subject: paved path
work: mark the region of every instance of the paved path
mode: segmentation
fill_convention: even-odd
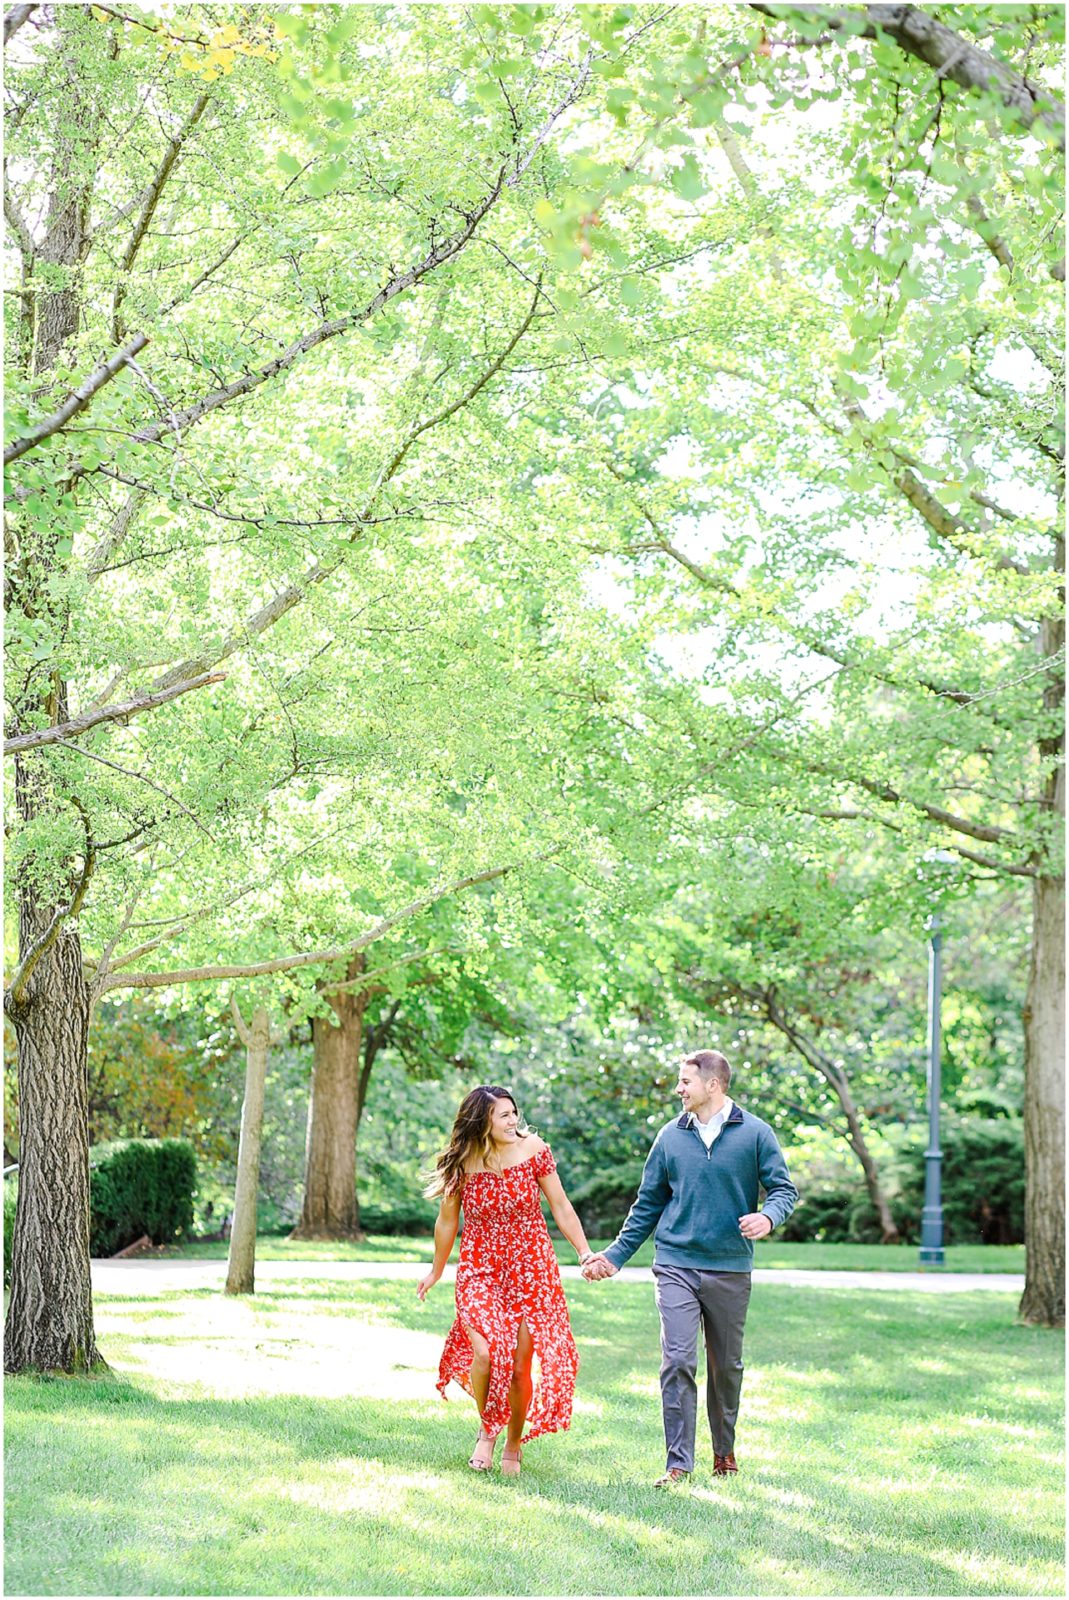
[[[1022,1294],[1025,1280],[1023,1275],[1000,1273],[973,1273],[754,1269],[754,1284],[882,1291],[918,1291],[938,1294],[983,1291]],[[225,1280],[226,1261],[171,1258],[167,1259],[93,1260],[92,1287],[99,1293],[142,1297],[188,1290],[221,1288]],[[307,1280],[354,1281],[368,1279],[416,1281],[425,1274],[427,1265],[415,1262],[277,1261],[257,1262],[256,1281],[260,1285]],[[628,1281],[653,1282],[650,1267],[626,1268],[618,1276]],[[580,1278],[578,1266],[563,1266],[562,1275],[565,1280]],[[455,1266],[446,1268],[443,1281],[453,1281]]]

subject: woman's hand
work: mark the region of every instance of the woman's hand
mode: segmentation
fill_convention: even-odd
[[[417,1293],[421,1302],[425,1300],[426,1296],[429,1291],[439,1280],[439,1274],[436,1274],[432,1268],[417,1284]]]

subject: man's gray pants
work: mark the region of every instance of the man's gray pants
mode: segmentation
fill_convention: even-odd
[[[704,1329],[707,1364],[707,1407],[714,1453],[723,1456],[733,1452],[743,1373],[742,1351],[744,1326],[751,1290],[750,1273],[702,1271],[674,1266],[653,1267],[661,1325],[662,1364],[660,1374],[668,1469],[675,1467],[691,1472],[694,1467],[697,1393],[696,1383],[698,1326]]]

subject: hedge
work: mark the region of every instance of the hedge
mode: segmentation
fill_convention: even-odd
[[[946,1244],[1018,1244],[1024,1240],[1024,1146],[1022,1122],[1014,1118],[965,1118],[947,1115],[939,1136],[942,1153],[941,1196]],[[869,1243],[881,1240],[880,1222],[861,1182],[854,1186],[804,1196],[787,1223],[776,1232],[783,1241],[845,1242]],[[923,1145],[913,1145],[882,1171],[891,1211],[904,1243],[919,1244],[925,1179]]]
[[[133,1139],[95,1147],[91,1153],[90,1194],[90,1249],[93,1256],[110,1256],[146,1235],[156,1244],[169,1242],[192,1231],[196,1162],[192,1144],[182,1139],[151,1140]]]

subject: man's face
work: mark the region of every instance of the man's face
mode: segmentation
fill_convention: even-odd
[[[684,1064],[680,1067],[675,1093],[680,1097],[684,1110],[699,1113],[705,1108],[717,1086],[715,1080],[704,1080],[694,1065]]]

